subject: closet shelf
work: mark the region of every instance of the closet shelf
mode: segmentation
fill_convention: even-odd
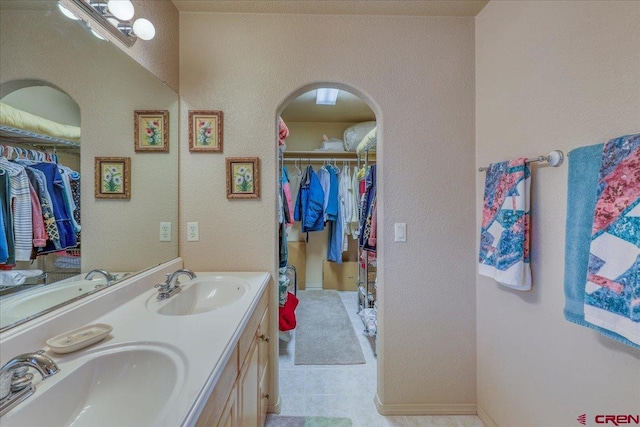
[[[16,128],[2,124],[0,127],[0,140],[4,143],[11,143],[9,144],[22,143],[45,146],[43,145],[60,145],[71,148],[80,148],[80,143],[54,137],[48,135]]]
[[[284,151],[283,156],[285,159],[290,158],[314,159],[319,158],[352,159],[357,159],[358,157],[356,152],[348,151]],[[369,161],[376,161],[376,157],[375,153],[369,153]]]

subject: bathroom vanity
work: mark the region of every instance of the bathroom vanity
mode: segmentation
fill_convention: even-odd
[[[179,258],[117,284],[113,287],[3,333],[0,337],[0,356],[3,364],[17,355],[42,350],[59,366],[59,372],[43,381],[37,373],[34,379],[35,393],[3,415],[0,421],[3,427],[39,425],[110,426],[260,426],[264,424],[268,402],[269,354],[269,274],[250,272],[196,272],[196,278],[180,277],[180,291],[168,298],[157,298],[159,290],[153,287],[165,281],[165,275],[183,267]],[[83,349],[82,343],[84,333],[105,335]]]

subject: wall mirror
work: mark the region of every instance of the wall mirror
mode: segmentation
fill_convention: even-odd
[[[44,141],[32,135],[22,135],[22,140],[6,130],[0,131],[0,145],[56,155],[59,165],[68,167],[79,176],[78,221],[81,227],[77,244],[28,256],[29,260],[17,261],[11,270],[0,264],[1,273],[35,270],[43,271],[43,275],[15,280],[4,277],[0,283],[0,332],[77,299],[106,288],[104,275],[96,274],[89,280],[84,279],[91,270],[100,269],[116,274],[118,280],[178,256],[177,225],[178,211],[178,95],[112,43],[94,37],[87,28],[63,16],[54,0],[3,0],[0,5],[0,101],[15,108],[61,124],[79,127],[80,137],[76,147],[57,140]],[[95,157],[130,157],[130,199],[104,199],[95,197]],[[136,152],[134,141],[134,110],[168,110],[168,128],[169,150],[165,152]],[[170,241],[160,241],[160,222],[169,222],[173,225]],[[18,164],[3,153],[14,151],[3,147],[2,154],[6,161]]]

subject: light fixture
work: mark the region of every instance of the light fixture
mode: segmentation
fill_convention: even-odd
[[[81,19],[91,30],[97,36],[98,31],[91,27],[90,21],[95,22],[118,39],[121,42],[127,46],[132,46],[138,38],[145,40],[150,40],[154,38],[155,34],[155,29],[153,25],[149,20],[142,18],[138,18],[132,24],[131,20],[135,13],[134,7],[131,0],[58,0],[58,6],[63,14],[72,19],[73,13],[68,8],[63,5],[63,2],[70,3],[77,7],[89,17],[88,19]]]
[[[60,3],[57,4],[59,5],[57,5],[61,13],[68,18],[74,20],[79,20],[79,18],[65,7]]]
[[[155,34],[155,29],[152,23],[148,20],[144,18],[138,18],[133,24],[133,30],[136,35],[140,38],[144,40],[150,40],[154,38]]]
[[[116,18],[121,21],[127,21],[134,17],[134,7],[130,0],[109,0],[107,4],[108,11]]]
[[[97,38],[101,40],[106,40],[106,38],[105,38],[97,32],[92,28],[90,26],[90,30],[92,34],[93,35]]]
[[[316,104],[321,105],[335,105],[338,95],[339,89],[329,88],[319,88],[316,92]]]

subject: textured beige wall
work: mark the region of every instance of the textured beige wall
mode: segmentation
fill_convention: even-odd
[[[489,4],[476,19],[477,166],[520,156],[533,157],[557,148],[567,152],[577,147],[604,142],[612,137],[640,131],[640,37],[638,32],[640,2],[521,2],[496,1]],[[564,230],[567,190],[567,167],[566,163],[560,168],[534,167],[532,174],[532,205],[533,230],[532,241],[533,291],[526,293],[507,290],[484,276],[477,277],[478,406],[488,426],[491,419],[497,426],[575,426],[577,415],[585,413],[590,423],[596,414],[637,414],[640,400],[640,355],[637,351],[602,336],[594,331],[565,321],[563,315]],[[477,217],[479,221],[484,174],[477,174]]]
[[[0,93],[4,93],[14,80],[28,79],[45,81],[69,94],[80,107],[82,135],[81,164],[82,266],[84,271],[94,268],[104,268],[115,271],[135,271],[152,266],[177,256],[178,142],[178,97],[175,93],[115,46],[92,36],[76,22],[61,17],[53,1],[35,10],[0,10],[1,43],[0,52]],[[116,200],[96,199],[94,195],[94,160],[95,156],[131,157],[131,172],[132,188],[130,200]],[[133,139],[133,110],[166,109],[170,111],[170,153],[135,153]],[[172,242],[159,242],[159,221],[171,221],[174,225]]]
[[[180,202],[181,228],[188,221],[200,222],[200,242],[181,241],[180,252],[187,267],[199,270],[267,270],[275,273],[277,242],[276,213],[276,115],[281,104],[304,92],[311,83],[337,82],[349,85],[353,92],[369,100],[379,122],[382,160],[379,173],[380,285],[379,396],[386,411],[403,411],[417,406],[422,412],[447,405],[456,410],[475,410],[476,394],[475,380],[474,197],[474,23],[472,18],[324,16],[180,13],[180,55],[181,133]],[[186,111],[190,109],[218,109],[224,111],[224,154],[188,153]],[[227,156],[258,156],[261,160],[262,199],[258,200],[226,200],[224,163]],[[407,222],[408,243],[393,243],[393,222]]]

